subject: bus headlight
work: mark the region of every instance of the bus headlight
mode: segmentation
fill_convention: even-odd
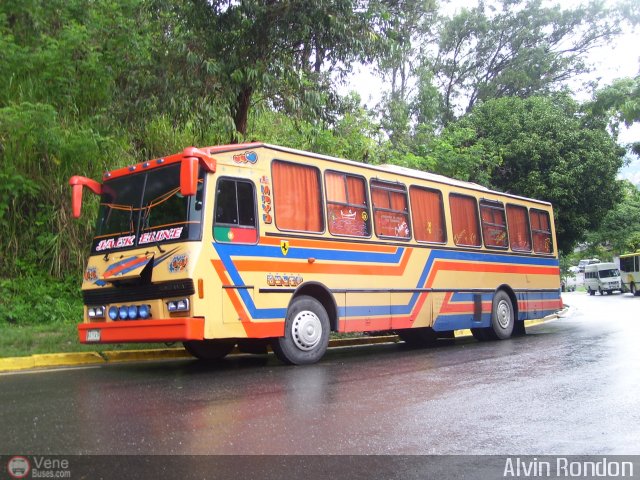
[[[93,307],[88,307],[87,311],[89,319],[100,319],[105,318],[105,307],[103,306],[97,306]]]
[[[108,314],[110,319],[113,321],[117,320],[119,311],[117,306],[111,306],[109,309]]]
[[[167,308],[170,313],[178,312],[182,312],[189,311],[190,308],[189,303],[189,299],[185,298],[185,299],[174,300],[167,302]]]
[[[121,306],[118,311],[118,317],[122,320],[126,320],[128,317],[128,307],[124,306]]]

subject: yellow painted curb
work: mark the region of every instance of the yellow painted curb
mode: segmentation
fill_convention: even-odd
[[[386,335],[384,336],[367,336],[350,338],[340,339],[336,339],[330,340],[329,347],[339,347],[352,346],[373,344],[388,343],[395,343],[399,341],[399,337],[396,335]]]
[[[37,354],[26,357],[0,358],[0,372],[13,371],[45,367],[86,365],[104,363],[105,359],[97,352],[76,352],[72,353]]]
[[[177,358],[194,358],[183,348],[179,347],[177,348],[158,349],[136,350],[106,351],[102,352],[102,355],[107,362],[122,362],[146,360],[166,359]]]
[[[193,359],[193,357],[181,347],[175,348],[136,350],[120,350],[99,352],[78,352],[70,353],[38,354],[25,357],[0,358],[0,372],[7,372],[49,367],[64,366],[96,365],[110,363],[170,359]],[[340,347],[387,343],[396,343],[401,339],[396,335],[387,335],[383,336],[359,337],[330,340],[329,347]],[[559,317],[564,311],[541,319],[525,321],[525,326],[531,326],[541,324]],[[466,337],[472,335],[469,329],[454,331],[454,337]]]
[[[7,371],[15,371],[35,368],[35,364],[33,356],[27,357],[3,358],[0,359],[0,372]]]
[[[33,355],[35,368],[36,367],[64,366],[69,365],[73,366],[78,365],[83,365],[99,363],[104,363],[104,360],[98,352],[77,352],[75,353],[41,354]]]

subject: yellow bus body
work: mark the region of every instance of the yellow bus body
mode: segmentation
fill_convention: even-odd
[[[464,328],[486,328],[490,323],[494,294],[503,289],[512,300],[517,322],[548,315],[562,307],[552,206],[545,202],[499,193],[474,184],[398,167],[374,166],[260,143],[203,148],[215,161],[215,171],[203,174],[202,240],[164,243],[149,236],[144,244],[109,252],[96,252],[89,258],[82,285],[85,305],[84,320],[79,326],[80,342],[91,343],[195,341],[209,339],[272,339],[285,335],[285,318],[292,299],[303,294],[317,299],[327,312],[333,331],[342,332],[399,330],[429,326],[438,333]],[[327,198],[323,196],[323,229],[319,232],[279,230],[272,183],[274,161],[315,167],[324,181],[326,171],[344,172],[365,179],[369,201],[371,181],[392,185],[427,187],[442,192],[446,241],[439,243],[418,242],[413,231],[406,240],[379,236],[374,228],[362,236],[334,235],[328,229]],[[510,246],[502,248],[456,245],[449,196],[464,195],[486,203],[515,205],[548,214],[551,246],[543,253],[516,251]],[[237,241],[245,230],[222,229],[215,233],[216,187],[219,178],[250,182],[255,192],[257,228],[255,241]],[[112,307],[143,306],[150,309],[149,318],[123,321],[103,315]],[[169,307],[186,298],[188,310],[170,313]],[[146,284],[135,284],[143,269],[153,269]],[[362,218],[372,216],[370,200],[367,211],[359,212]],[[169,228],[162,235],[169,238],[173,233]],[[142,170],[142,164],[131,168],[133,172]]]

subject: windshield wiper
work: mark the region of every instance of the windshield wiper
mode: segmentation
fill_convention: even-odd
[[[143,220],[142,231],[148,230],[150,227],[149,228],[150,222],[150,214],[152,206],[150,201],[145,208],[145,211],[143,215]],[[154,243],[156,247],[159,251],[161,253],[165,253],[165,250],[163,250],[160,244],[160,240],[156,240]]]

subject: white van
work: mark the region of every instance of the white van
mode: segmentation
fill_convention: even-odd
[[[578,264],[578,268],[579,272],[585,272],[585,268],[586,266],[591,264],[600,263],[600,260],[596,258],[592,258],[590,259],[584,259],[580,260]]]
[[[616,290],[622,292],[622,286],[620,272],[615,263],[596,263],[585,266],[584,280],[584,284],[589,294],[593,296],[597,290],[602,295],[606,292],[609,294]]]

